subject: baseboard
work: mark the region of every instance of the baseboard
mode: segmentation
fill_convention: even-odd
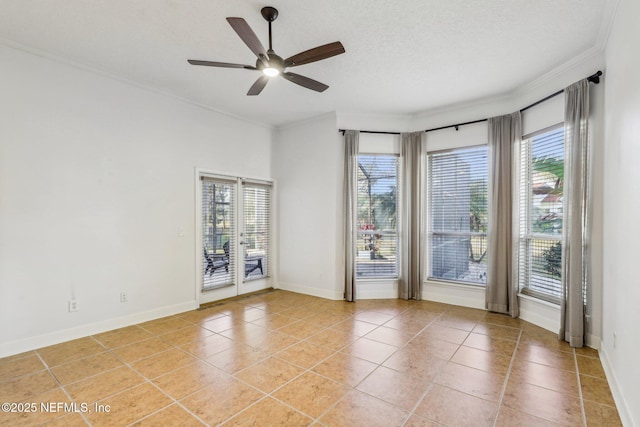
[[[589,347],[598,350],[602,349],[601,348],[601,337],[591,334],[587,334],[585,337],[585,345]]]
[[[398,299],[398,290],[378,290],[358,289],[356,295],[356,299],[359,300],[382,299]]]
[[[422,299],[437,302],[478,309],[485,309],[485,289],[481,287],[457,284],[453,283],[435,282],[427,281],[423,283]]]
[[[558,333],[560,324],[560,306],[525,295],[520,294],[518,295],[519,307],[519,317],[523,320],[555,333]]]
[[[45,334],[4,343],[0,347],[0,357],[4,357],[25,352],[52,345],[128,326],[195,309],[197,305],[195,300],[163,307],[143,312],[128,315],[53,332]]]
[[[319,297],[332,300],[344,300],[344,295],[343,291],[339,291],[326,289],[320,289],[312,287],[296,284],[285,282],[278,282],[277,286],[274,286],[274,288],[303,294],[313,296]]]
[[[378,280],[358,280],[357,283],[356,300],[376,299],[396,299],[399,297],[398,288],[398,283],[397,279],[389,280],[380,279]]]
[[[382,282],[378,283],[373,282],[365,283],[361,283],[357,285],[356,297],[358,300],[373,299],[394,299],[398,298],[398,292],[397,283]],[[283,282],[279,282],[276,289],[280,289],[332,300],[343,300],[345,292],[325,289],[319,289],[292,283]]]
[[[621,390],[615,373],[610,364],[606,349],[602,348],[599,352],[600,359],[612,394],[620,417],[623,425],[626,426],[638,426],[631,414],[630,408]]]

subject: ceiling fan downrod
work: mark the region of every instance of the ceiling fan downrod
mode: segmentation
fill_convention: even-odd
[[[273,52],[272,45],[272,27],[271,23],[277,19],[278,15],[278,10],[273,7],[268,6],[261,9],[261,13],[264,19],[268,21],[269,39],[269,52]]]

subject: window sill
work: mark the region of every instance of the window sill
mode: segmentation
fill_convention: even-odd
[[[396,282],[398,281],[398,277],[372,277],[358,278],[356,275],[356,282],[361,284],[370,283],[381,283]]]
[[[446,286],[455,286],[459,287],[484,290],[487,287],[483,284],[476,284],[467,282],[463,282],[450,280],[433,278],[429,278],[424,281],[424,283],[443,285]]]

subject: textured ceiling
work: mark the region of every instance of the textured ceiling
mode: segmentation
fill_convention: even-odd
[[[0,37],[13,46],[18,45],[129,80],[224,112],[269,125],[281,125],[332,111],[341,113],[406,115],[440,107],[510,92],[580,55],[602,46],[615,0],[331,0],[317,1],[273,0],[268,3],[239,0],[0,0]],[[330,88],[323,93],[313,92],[279,78],[272,79],[259,97],[247,97],[246,92],[259,74],[255,71],[190,66],[185,59],[198,59],[249,64],[255,64],[255,58],[224,19],[230,16],[243,17],[267,47],[267,24],[259,14],[264,5],[275,6],[281,14],[273,25],[274,50],[283,58],[322,44],[340,40],[347,53],[317,63],[300,66],[291,70],[328,84]]]

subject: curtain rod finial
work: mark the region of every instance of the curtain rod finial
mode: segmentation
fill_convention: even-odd
[[[599,84],[600,82],[600,76],[602,76],[603,72],[599,70],[594,74],[588,77],[587,80],[595,84]]]

